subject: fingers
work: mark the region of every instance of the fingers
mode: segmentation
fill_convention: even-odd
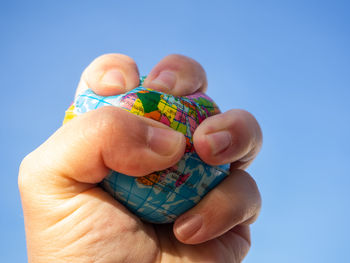
[[[144,82],[144,86],[150,88],[164,92],[170,94],[177,96],[182,96],[191,94],[197,91],[204,91],[207,87],[207,81],[206,74],[203,68],[199,63],[192,59],[188,57],[181,55],[174,54],[165,57],[154,67],[147,77]]]
[[[259,212],[261,205],[261,199],[259,191],[255,182],[251,176],[242,170],[234,169],[226,179],[203,198],[199,204],[178,218],[174,225],[174,233],[179,241],[188,244],[196,244],[204,242],[220,236],[237,226],[242,225],[248,225],[255,220]],[[241,232],[242,238],[246,238],[248,243],[250,243],[249,234]]]
[[[233,163],[234,168],[246,168],[258,154],[262,144],[262,133],[259,125],[255,118],[249,113],[243,110],[230,110],[230,111],[210,117],[204,120],[194,133],[194,146],[201,159],[207,163],[213,165],[219,165],[227,163]]]
[[[47,141],[28,157],[24,161],[27,173],[29,172],[31,180],[39,180],[43,185],[54,184],[68,189],[66,179],[86,183],[94,184],[99,182],[109,173],[110,169],[133,176],[139,176],[148,174],[156,170],[162,170],[175,164],[184,154],[185,146],[185,139],[183,135],[158,122],[137,116],[116,107],[104,107],[77,117],[63,126]],[[28,178],[25,173],[21,180]]]
[[[240,225],[235,227],[218,238],[223,244],[226,244],[226,246],[231,252],[232,250],[232,254],[231,254],[233,258],[230,262],[242,262],[243,260],[246,256],[249,251],[251,245],[250,238],[250,226],[248,225]]]
[[[95,59],[83,72],[76,94],[78,94],[89,88],[93,90],[96,94],[103,96],[108,96],[121,94],[133,89],[139,85],[139,74],[137,66],[133,59],[125,55],[119,54],[105,54]],[[205,91],[207,86],[207,81],[206,74],[202,66],[194,60],[186,56],[173,54],[165,57],[152,70],[144,82],[144,86],[150,88],[177,96],[182,96],[191,94],[197,91]]]
[[[88,88],[92,89],[97,94],[104,96],[110,96],[124,93],[138,86],[139,82],[139,73],[136,64],[132,58],[122,54],[105,54],[95,59],[83,72],[76,94],[80,93]]]

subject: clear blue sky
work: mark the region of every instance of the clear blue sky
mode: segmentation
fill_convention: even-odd
[[[261,124],[264,134],[264,144],[261,154],[249,170],[259,185],[263,199],[262,214],[252,228],[253,246],[245,262],[293,263],[298,262],[350,262],[349,194],[350,132],[350,1],[297,0],[199,1],[184,0],[170,1],[43,1],[12,1],[0,1],[0,59],[1,103],[2,109],[0,134],[2,178],[3,185],[0,203],[2,210],[0,220],[0,262],[26,262],[24,225],[17,185],[18,166],[22,158],[49,137],[61,124],[65,109],[70,104],[81,73],[91,60],[104,53],[116,52],[127,54],[136,60],[142,74],[146,74],[164,56],[171,53],[180,53],[197,59],[207,71],[209,82],[209,93],[223,109],[243,108],[253,113]]]

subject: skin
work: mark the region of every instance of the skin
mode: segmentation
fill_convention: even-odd
[[[212,165],[231,163],[231,174],[205,197],[199,204],[179,217],[174,224],[162,225],[154,225],[142,222],[97,185],[111,169],[134,176],[140,176],[172,166],[180,159],[184,152],[185,142],[184,136],[160,123],[134,115],[114,107],[105,107],[85,114],[74,119],[56,131],[50,138],[34,151],[24,158],[21,165],[18,180],[24,215],[29,262],[235,262],[241,262],[250,248],[250,238],[249,225],[256,220],[261,206],[260,194],[253,178],[243,170],[254,160],[261,147],[262,138],[260,127],[252,115],[242,110],[233,110],[208,118],[199,126],[194,135],[194,146],[201,159]],[[139,74],[136,64],[130,57],[120,54],[108,54],[97,58],[83,72],[77,93],[89,87],[101,95],[113,95],[123,93],[139,85]],[[206,75],[202,67],[195,60],[179,55],[169,55],[160,61],[152,70],[145,81],[145,86],[175,95],[187,95],[199,90],[205,91],[207,87]]]

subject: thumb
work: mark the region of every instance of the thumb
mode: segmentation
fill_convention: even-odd
[[[19,187],[21,192],[30,191],[37,191],[63,194],[68,192],[72,194],[82,192],[81,186],[91,187],[91,184],[99,183],[108,174],[111,169],[126,174],[134,176],[142,176],[157,170],[161,170],[173,165],[182,157],[185,147],[185,139],[183,135],[155,121],[137,116],[116,107],[103,107],[99,109],[89,112],[74,119],[63,126],[41,146],[22,161],[19,177]]]

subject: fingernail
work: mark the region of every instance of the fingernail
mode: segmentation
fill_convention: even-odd
[[[104,73],[104,74],[101,79],[101,83],[108,86],[116,86],[121,88],[125,87],[125,80],[123,75],[119,70],[115,69],[111,69]]]
[[[170,129],[164,128],[159,128],[150,126],[148,132],[148,143],[150,148],[155,152],[161,155],[169,156],[173,155],[178,146],[181,145],[181,141],[184,140],[183,136],[184,135],[179,132]]]
[[[220,131],[210,134],[206,135],[206,137],[211,147],[213,156],[214,155],[217,155],[223,152],[228,148],[230,147],[232,143],[232,139],[231,134],[227,131]]]
[[[174,87],[175,87],[176,80],[176,76],[173,72],[169,71],[162,71],[152,82],[151,80],[151,85],[153,84],[159,87],[159,86],[166,90],[170,90]]]
[[[200,214],[196,214],[188,217],[183,218],[185,219],[180,219],[181,221],[176,222],[176,226],[175,230],[180,237],[184,240],[186,240],[193,236],[201,227],[203,223],[203,219],[201,215]]]

